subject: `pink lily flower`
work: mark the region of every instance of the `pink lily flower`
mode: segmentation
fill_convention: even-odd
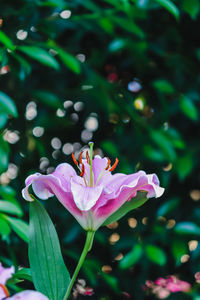
[[[4,268],[0,262],[0,300],[4,298],[9,296],[9,293],[5,285],[8,279],[12,277],[12,274],[14,274],[15,270],[13,266],[9,268]]]
[[[160,197],[165,189],[159,186],[159,181],[156,174],[147,174],[143,171],[127,175],[120,173],[113,175],[111,172],[117,167],[118,158],[111,167],[109,158],[102,158],[98,156],[93,157],[93,143],[90,143],[90,155],[86,152],[86,159],[82,159],[82,152],[80,155],[78,163],[73,154],[72,155],[74,162],[80,171],[80,175],[78,175],[72,166],[67,163],[60,164],[52,174],[44,175],[37,173],[29,176],[25,182],[26,186],[22,192],[23,197],[29,201],[34,201],[29,192],[29,187],[32,185],[33,190],[37,197],[44,200],[55,195],[63,205],[76,219],[85,230],[95,231],[103,224],[105,220],[122,206],[125,202],[130,200],[137,195],[138,191],[147,191],[147,198],[156,197]]]
[[[48,300],[48,298],[44,295],[39,292],[35,291],[28,290],[24,291],[23,291],[14,295],[14,296],[7,298],[5,299],[8,300]]]

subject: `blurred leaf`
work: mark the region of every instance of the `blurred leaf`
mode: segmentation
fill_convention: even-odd
[[[165,201],[159,208],[157,211],[157,217],[162,216],[166,216],[172,212],[175,211],[175,210],[179,204],[179,202],[180,202],[178,198],[174,198],[168,201]]]
[[[144,155],[148,158],[155,161],[161,162],[165,160],[165,158],[164,154],[160,151],[155,149],[151,146],[149,145],[145,145],[143,151],[144,151]]]
[[[113,16],[112,15],[111,20],[112,20],[118,25],[126,31],[128,31],[142,39],[146,36],[145,35],[142,29],[131,20],[119,17]]]
[[[9,96],[4,93],[0,91],[0,113],[6,113],[11,115],[15,117],[19,116],[18,115],[16,106],[14,102]]]
[[[53,68],[57,70],[59,70],[60,67],[56,59],[52,56],[45,50],[41,48],[34,46],[18,46],[18,48],[17,49],[33,59],[34,59],[43,64],[49,67]]]
[[[165,132],[161,131],[152,130],[150,133],[150,135],[152,139],[162,151],[165,155],[166,160],[173,161],[175,160],[176,156],[176,154],[172,144],[170,140],[166,134]]]
[[[136,244],[131,251],[122,258],[119,263],[119,268],[122,269],[127,269],[131,267],[136,263],[138,262],[141,257],[143,253],[143,250],[141,245],[140,244]]]
[[[154,0],[158,3],[171,13],[178,21],[180,17],[180,13],[178,8],[177,7],[172,1],[168,0]]]
[[[187,155],[178,158],[175,165],[176,169],[177,172],[180,179],[181,180],[185,179],[185,177],[189,175],[194,165],[193,158],[190,154],[185,154]]]
[[[176,234],[185,235],[200,235],[200,227],[198,227],[195,223],[189,222],[182,222],[178,223],[175,227],[174,230]]]
[[[187,97],[182,95],[180,101],[180,107],[182,111],[186,116],[195,121],[199,120],[198,119],[198,113],[197,109],[192,101]]]
[[[15,50],[15,48],[14,44],[13,44],[11,39],[2,31],[0,29],[0,42],[10,50],[13,51]]]
[[[0,113],[0,129],[4,127],[7,121],[7,114],[5,113]]]
[[[156,80],[152,82],[153,87],[160,92],[162,92],[166,94],[173,94],[175,92],[174,88],[170,82],[164,79],[158,79],[160,80]]]
[[[32,92],[32,93],[35,98],[43,103],[48,106],[56,109],[59,108],[61,108],[61,102],[57,95],[54,94],[48,91],[42,90],[36,90]]]
[[[102,271],[101,275],[102,277],[109,286],[110,287],[117,293],[121,292],[120,291],[119,288],[119,284],[117,278],[116,278],[113,276],[109,274],[103,273]]]
[[[7,236],[11,233],[11,229],[7,221],[0,215],[0,233],[2,237]]]
[[[189,14],[192,19],[196,19],[196,18],[199,13],[200,9],[200,5],[199,0],[183,0],[183,1],[182,5],[184,10]]]
[[[0,159],[1,157],[0,164],[0,174],[7,169],[8,165],[8,161],[9,149],[7,142],[3,139],[2,135],[0,135]]]
[[[188,245],[186,241],[185,240],[181,240],[176,236],[172,243],[172,249],[171,247],[173,255],[173,256],[176,262],[177,267],[178,266],[181,265],[181,257],[188,252]]]
[[[165,252],[160,248],[156,246],[152,245],[147,245],[145,248],[146,253],[149,259],[153,262],[161,266],[165,265],[167,261],[167,258]]]
[[[131,211],[139,207],[145,203],[148,199],[146,196],[147,194],[147,192],[137,192],[137,195],[129,201],[125,202],[120,208],[109,217],[106,220],[103,224],[103,226],[109,225],[110,224],[120,219],[130,211]]]
[[[5,212],[19,216],[22,216],[23,214],[23,213],[20,207],[17,205],[11,202],[4,200],[0,200],[0,212]]]
[[[18,236],[26,242],[29,242],[28,228],[28,224],[26,223],[22,220],[15,218],[7,216],[4,215],[5,219],[7,220],[11,227],[15,232]]]
[[[62,256],[59,242],[57,234],[54,226],[49,216],[46,211],[40,203],[36,200],[30,203],[30,233],[29,254],[29,258],[34,285],[36,289],[47,296],[52,300],[58,300],[63,299],[65,293],[69,284],[70,280],[70,276],[64,263]]]
[[[75,57],[63,50],[57,47],[56,49],[58,53],[58,54],[65,65],[71,70],[75,73],[78,74],[80,74],[81,70],[80,63]]]
[[[110,155],[114,157],[118,157],[119,156],[119,152],[118,149],[114,143],[109,140],[104,140],[102,144],[103,145],[101,145],[105,152],[106,152]]]

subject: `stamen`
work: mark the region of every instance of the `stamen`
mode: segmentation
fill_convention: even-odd
[[[85,169],[84,163],[83,165],[82,163],[82,168],[80,176],[83,177],[84,177]]]
[[[82,151],[79,156],[79,164],[82,164],[82,157],[83,151]]]
[[[115,162],[111,167],[109,170],[110,172],[114,170],[116,167],[119,161],[117,157],[115,161]]]
[[[93,147],[94,143],[93,142],[89,142],[90,152],[90,187],[93,187],[94,176],[92,167],[93,155]]]
[[[107,165],[105,169],[106,170],[108,170],[110,166],[111,162],[112,161],[108,158],[107,157],[108,161]]]
[[[86,151],[86,156],[87,162],[90,166],[90,160],[88,151]]]
[[[1,284],[0,285],[0,286],[2,289],[6,297],[9,297],[9,293],[5,285]]]
[[[77,166],[78,164],[78,163],[75,157],[73,152],[72,151],[72,157],[73,161]]]

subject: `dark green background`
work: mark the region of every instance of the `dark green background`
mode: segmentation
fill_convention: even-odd
[[[55,152],[50,141],[55,137],[60,139],[62,146],[67,143],[82,147],[87,146],[87,140],[82,138],[83,130],[95,143],[95,149],[99,149],[114,161],[115,157],[120,158],[116,172],[132,173],[141,168],[148,173],[155,172],[166,190],[162,198],[149,200],[146,204],[122,219],[116,229],[101,228],[96,235],[94,246],[80,274],[96,292],[91,299],[126,299],[122,292],[128,292],[133,299],[146,299],[142,287],[146,280],[177,273],[181,279],[194,283],[194,273],[200,270],[200,245],[193,252],[188,249],[189,240],[199,240],[200,230],[200,211],[199,202],[193,200],[195,194],[199,200],[200,178],[199,170],[200,150],[199,133],[200,41],[199,32],[200,20],[199,15],[200,5],[198,0],[182,0],[178,1],[158,0],[118,0],[93,1],[89,0],[10,1],[2,0],[0,6],[1,31],[0,36],[0,59],[1,63],[0,88],[0,124],[1,128],[0,147],[1,194],[1,198],[15,203],[16,198],[25,214],[18,213],[18,218],[28,221],[28,203],[22,199],[21,194],[25,178],[30,174],[38,171],[46,174],[48,168],[55,167],[62,162],[72,163],[71,156],[63,154],[62,147]],[[61,241],[62,249],[68,269],[72,273],[83,246],[84,234],[82,229],[56,199],[50,199],[45,205],[56,226]],[[0,231],[1,237],[0,258],[5,263],[28,267],[26,243],[17,237],[15,232],[23,238],[21,231],[16,229],[5,216],[12,216],[0,212]],[[19,140],[14,144],[5,142],[2,137],[6,135],[6,130],[18,132]],[[26,119],[27,105],[33,101],[37,106],[37,115],[31,120]],[[9,162],[18,166],[18,176],[13,180],[9,180],[7,170]],[[197,299],[198,292],[196,287],[190,295],[173,294],[170,299]],[[86,121],[90,116],[98,120],[98,127],[96,131],[87,130]],[[128,84],[136,79],[142,85],[139,92],[128,91]],[[113,245],[109,244],[109,238],[112,233],[118,233],[121,239]],[[129,227],[127,220],[131,217],[136,218],[138,223],[135,229]],[[41,137],[34,136],[33,129],[39,126],[45,129]],[[112,273],[106,274],[101,271],[102,265],[111,265]],[[60,14],[64,10],[71,10],[71,18],[63,19]],[[130,255],[119,262],[114,259],[120,253]],[[191,258],[185,263],[181,263],[180,258],[187,253]],[[72,101],[70,108],[63,108],[64,101]],[[143,109],[137,109],[138,98],[143,104]],[[77,111],[77,102],[83,102],[81,111]],[[41,163],[41,157],[47,157],[49,164]],[[176,225],[171,229],[169,220],[175,220]],[[143,217],[148,217],[146,226],[142,221]],[[64,114],[63,118],[58,116],[60,109]],[[85,57],[85,62],[80,62],[80,58]],[[4,187],[6,177],[8,187]],[[136,253],[140,247],[138,258]],[[26,283],[18,286],[26,287]]]

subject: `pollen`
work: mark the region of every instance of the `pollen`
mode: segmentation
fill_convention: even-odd
[[[0,289],[1,287],[6,297],[10,296],[9,295],[9,293],[5,285],[1,284],[0,285]]]
[[[79,156],[79,163],[82,164],[82,157],[83,151],[82,151]]]
[[[87,162],[90,166],[90,159],[88,151],[86,151],[86,156]]]
[[[106,170],[108,170],[110,166],[111,162],[112,161],[108,158],[107,157],[108,161],[107,165],[105,169]]]
[[[84,164],[82,164],[82,168],[80,176],[83,177],[85,172],[85,168]]]
[[[73,161],[77,166],[78,164],[78,163],[75,157],[73,152],[72,151],[72,157]]]
[[[111,167],[109,170],[111,173],[117,166],[119,161],[117,157],[115,161],[115,162]]]

